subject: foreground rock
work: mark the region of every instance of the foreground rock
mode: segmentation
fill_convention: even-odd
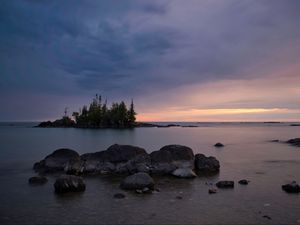
[[[300,147],[300,138],[293,138],[295,139],[291,139],[287,141],[287,143],[292,145],[295,146]]]
[[[128,145],[120,145],[117,144],[110,146],[107,150],[94,153],[88,153],[81,156],[83,163],[83,167],[82,169],[83,173],[128,173],[130,174],[138,172],[149,172],[150,165],[151,163],[150,156],[146,153],[145,149],[134,146]]]
[[[30,178],[29,178],[28,182],[30,183],[28,184],[35,185],[41,185],[47,183],[48,179],[46,177],[42,176],[35,176]]]
[[[59,177],[54,184],[55,192],[59,194],[70,192],[81,192],[85,191],[86,186],[82,178],[77,176],[71,175],[63,175]]]
[[[121,182],[120,187],[125,190],[142,190],[146,188],[153,190],[154,188],[154,181],[150,175],[146,173],[142,172],[138,172],[140,173],[136,173],[127,177]]]
[[[215,172],[219,171],[220,167],[220,163],[219,162],[216,158],[211,156],[209,157],[207,157],[203,154],[196,154],[195,157],[195,168],[200,171],[207,172]]]
[[[34,164],[34,170],[37,172],[43,172],[48,173],[60,171],[64,171],[66,167],[67,166],[73,170],[75,170],[76,164],[77,162],[78,166],[77,170],[80,170],[80,164],[81,160],[79,155],[76,151],[69,149],[58,149],[51,154],[49,155],[43,160]]]
[[[293,180],[293,182],[283,185],[282,184],[282,189],[288,193],[300,193],[300,187],[295,180],[294,182]]]
[[[216,183],[216,186],[219,188],[234,188],[234,181],[220,181]]]
[[[151,172],[153,173],[164,174],[172,174],[173,171],[179,168],[188,168],[193,169],[194,167],[194,154],[191,148],[187,147],[188,146],[176,145],[169,145],[162,147],[160,150],[152,152],[150,155],[151,159]]]
[[[179,168],[175,170],[172,173],[172,175],[180,178],[193,178],[197,177],[197,176],[193,170],[189,168]]]

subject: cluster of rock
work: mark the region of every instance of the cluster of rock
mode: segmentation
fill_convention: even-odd
[[[197,176],[197,173],[218,172],[220,168],[220,162],[214,157],[207,157],[202,154],[194,154],[192,149],[186,146],[178,145],[168,145],[163,147],[159,150],[149,154],[142,148],[129,145],[120,145],[116,144],[111,146],[106,150],[93,153],[87,153],[80,156],[76,151],[69,149],[59,149],[47,156],[42,160],[34,164],[33,169],[40,174],[45,174],[49,173],[62,172],[68,175],[64,175],[57,180],[54,186],[57,193],[62,193],[70,191],[82,191],[86,188],[81,177],[71,175],[104,174],[125,174],[130,175],[121,183],[120,187],[125,190],[132,189],[145,193],[153,190],[154,186],[154,182],[149,174],[172,175],[181,178],[193,178]],[[42,178],[41,176],[30,178],[38,183]]]
[[[116,144],[109,147],[107,150],[93,153],[87,153],[80,156],[76,151],[69,149],[58,149],[41,161],[34,164],[34,171],[41,173],[49,173],[63,171],[67,174],[105,174],[109,173],[114,174],[133,174],[139,172],[143,172],[153,174],[171,174],[178,177],[188,178],[197,176],[195,172],[218,172],[220,167],[219,161],[214,157],[207,157],[202,154],[194,154],[192,149],[188,147],[180,145],[168,145],[163,147],[159,150],[148,154],[143,148],[127,145],[120,145]]]

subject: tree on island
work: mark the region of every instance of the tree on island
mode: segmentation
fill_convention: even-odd
[[[76,126],[81,127],[115,127],[119,128],[134,127],[136,119],[136,113],[134,110],[134,104],[132,100],[129,110],[123,100],[119,103],[113,102],[110,108],[107,105],[107,100],[103,104],[101,95],[96,94],[89,106],[89,107],[85,106],[78,112],[73,112],[72,116],[75,120]]]

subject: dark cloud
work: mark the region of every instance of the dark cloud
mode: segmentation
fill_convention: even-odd
[[[55,1],[21,0],[2,0],[0,4],[0,52],[1,68],[0,93],[3,98],[14,92],[34,92],[41,95],[54,94],[65,96],[87,96],[97,92],[103,92],[114,99],[146,96],[151,93],[186,85],[224,79],[248,79],[263,74],[266,69],[271,69],[277,66],[283,66],[299,58],[300,54],[294,46],[299,45],[300,35],[299,23],[300,19],[300,4],[298,0],[250,1],[229,0],[224,2],[214,1],[159,1],[134,0],[113,2],[107,1],[81,1],[77,0]]]

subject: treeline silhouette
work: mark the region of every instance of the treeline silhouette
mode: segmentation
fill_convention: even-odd
[[[119,128],[128,127],[132,127],[135,125],[136,117],[136,113],[134,109],[134,104],[132,100],[128,108],[124,101],[117,103],[116,102],[112,103],[111,107],[108,107],[107,102],[102,103],[101,95],[96,94],[89,106],[90,107],[84,106],[77,112],[73,112],[72,116],[74,117],[77,126],[82,127],[115,127]]]
[[[67,109],[65,109],[65,113],[62,118],[54,121],[53,122],[49,121],[43,122],[38,125],[38,127],[68,127],[91,128],[130,128],[136,126],[136,113],[134,109],[134,104],[132,100],[131,103],[128,107],[122,100],[120,103],[115,102],[109,107],[106,100],[103,103],[101,95],[96,94],[89,106],[90,107],[84,106],[77,112],[73,112],[72,116],[74,120],[67,115]]]

